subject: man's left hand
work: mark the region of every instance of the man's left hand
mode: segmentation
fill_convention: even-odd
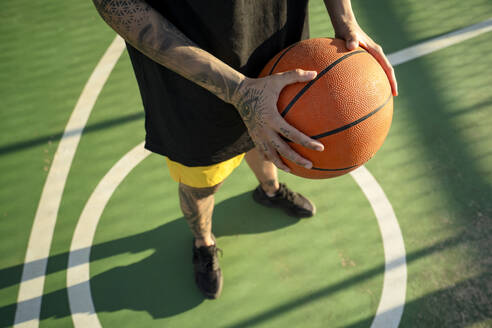
[[[368,51],[379,63],[381,65],[387,76],[391,86],[393,96],[397,96],[398,92],[397,83],[393,67],[385,55],[381,46],[372,40],[360,27],[355,19],[347,22],[341,22],[334,24],[335,36],[337,38],[346,40],[346,46],[348,50],[355,50],[359,45]]]

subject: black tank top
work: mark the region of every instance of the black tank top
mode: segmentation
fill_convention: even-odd
[[[127,44],[128,49],[140,90],[145,111],[146,148],[188,166],[202,166],[214,164],[226,160],[249,150],[254,146],[241,119],[234,106],[227,104],[205,89],[156,63]],[[238,71],[249,77],[256,77],[267,62],[277,53],[291,44],[308,37],[307,8],[307,0],[146,0],[150,5],[158,11],[199,46]]]

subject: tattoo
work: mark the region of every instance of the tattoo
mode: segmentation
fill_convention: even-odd
[[[241,80],[241,75],[211,55],[200,48],[169,21],[157,12],[143,0],[93,0],[96,7],[102,17],[111,27],[125,38],[129,43],[154,61],[172,70],[186,78],[204,87],[225,101],[230,102]]]
[[[275,149],[279,150],[281,146],[273,140],[270,141],[272,142],[270,142]]]
[[[213,93],[222,96],[223,100],[230,101],[234,93],[238,86],[237,82],[229,80],[220,72],[199,72],[190,76],[189,79],[202,86],[206,88]]]
[[[272,193],[276,194],[279,189],[278,181],[274,179],[271,179],[261,182],[261,186],[264,191],[268,193]]]
[[[158,48],[161,52],[165,52],[174,47],[181,46],[191,46],[196,47],[196,44],[187,37],[171,23],[164,18],[160,23],[159,29],[157,31],[158,35],[156,40],[161,42],[160,43]]]
[[[142,28],[140,32],[138,34],[138,43],[140,44],[144,44],[146,39],[150,36],[152,30],[152,26],[151,24],[147,24],[146,26]]]
[[[193,234],[196,239],[203,239],[203,236],[211,232],[212,215],[214,204],[214,194],[220,185],[214,187],[206,188],[195,188],[180,184],[179,187],[179,192],[180,204],[182,211]]]
[[[270,149],[269,148],[265,142],[263,142],[261,143],[262,149],[265,153],[266,152]]]
[[[288,138],[290,134],[290,131],[283,127],[281,127],[280,130],[283,135]]]
[[[145,2],[137,0],[94,0],[94,3],[104,20],[111,26],[117,25],[122,27],[127,32],[136,26],[140,26],[149,16],[150,6],[145,3]]]
[[[238,108],[241,116],[243,120],[249,129],[252,130],[256,129],[257,127],[261,128],[265,123],[265,117],[264,110],[265,112],[265,107],[263,103],[263,90],[259,89],[248,89],[244,95],[240,99]]]
[[[133,40],[137,47],[146,50],[152,50],[151,58],[160,52],[164,52],[174,46],[195,46],[192,42],[172,24],[167,20],[160,16],[153,13],[153,8],[144,1],[140,0],[93,0],[96,8],[106,22],[118,32],[131,36],[135,36],[137,40]]]

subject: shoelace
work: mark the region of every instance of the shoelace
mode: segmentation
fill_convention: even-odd
[[[293,192],[284,186],[286,185],[281,184],[278,193],[278,195],[292,203],[294,202],[295,194],[294,192]]]

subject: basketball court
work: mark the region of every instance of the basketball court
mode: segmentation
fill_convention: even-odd
[[[382,46],[395,67],[400,95],[394,99],[394,118],[388,137],[374,159],[350,174],[328,180],[308,180],[280,172],[281,181],[315,201],[318,212],[313,218],[299,221],[256,204],[250,195],[257,183],[245,162],[228,178],[217,195],[213,229],[224,255],[220,259],[224,277],[224,291],[217,301],[204,300],[194,283],[191,259],[191,234],[178,206],[177,185],[170,179],[164,158],[143,150],[144,130],[143,107],[124,42],[101,20],[91,2],[72,1],[52,2],[7,0],[1,9],[0,114],[0,219],[0,327],[412,327],[492,327],[492,128],[492,3],[488,0],[422,2],[415,0],[352,1],[360,26]],[[334,36],[322,1],[310,0],[311,37]]]

